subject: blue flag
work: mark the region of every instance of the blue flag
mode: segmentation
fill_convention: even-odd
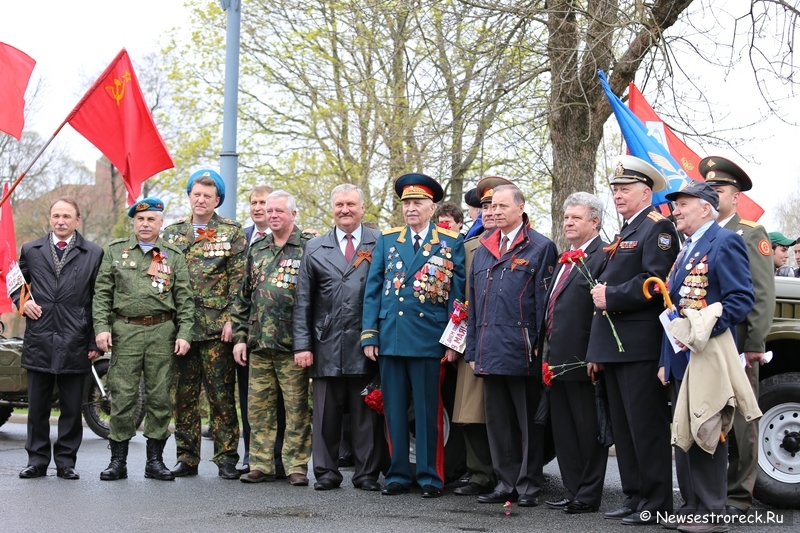
[[[598,70],[598,76],[617,120],[630,154],[651,164],[667,178],[667,186],[666,190],[652,194],[652,205],[659,205],[670,202],[665,198],[666,194],[680,190],[681,186],[691,180],[686,173],[670,154],[669,150],[654,137],[649,134],[645,125],[611,90],[603,70]]]

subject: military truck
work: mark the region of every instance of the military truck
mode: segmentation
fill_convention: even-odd
[[[767,350],[773,351],[773,361],[761,366],[759,372],[759,404],[764,415],[759,422],[759,467],[754,492],[756,498],[767,504],[783,508],[800,508],[800,278],[776,277],[776,304],[773,324],[767,339]]]

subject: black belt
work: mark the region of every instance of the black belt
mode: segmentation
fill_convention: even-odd
[[[128,317],[118,314],[116,316],[117,320],[136,325],[141,325],[150,326],[166,322],[172,320],[173,316],[172,313],[163,313],[165,314],[151,316],[139,317]]]

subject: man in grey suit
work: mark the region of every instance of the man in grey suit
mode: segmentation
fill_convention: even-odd
[[[296,363],[302,367],[309,367],[309,374],[313,381],[313,415],[312,458],[316,480],[315,490],[330,490],[339,487],[343,478],[337,464],[342,434],[342,415],[345,408],[349,409],[355,470],[352,481],[357,488],[370,491],[381,490],[377,480],[380,472],[383,433],[378,414],[366,405],[360,393],[378,373],[377,363],[365,357],[360,345],[363,298],[367,276],[372,260],[372,252],[380,233],[360,224],[365,210],[363,191],[354,185],[343,184],[332,189],[331,198],[335,226],[331,231],[308,242],[300,263],[294,307],[293,342]]]

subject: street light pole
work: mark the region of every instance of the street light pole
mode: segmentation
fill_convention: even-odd
[[[227,201],[219,209],[219,214],[236,221],[238,160],[237,143],[238,85],[241,11],[241,0],[219,0],[222,9],[227,12],[226,53],[224,96],[222,150],[220,154],[220,174],[225,184]]]

